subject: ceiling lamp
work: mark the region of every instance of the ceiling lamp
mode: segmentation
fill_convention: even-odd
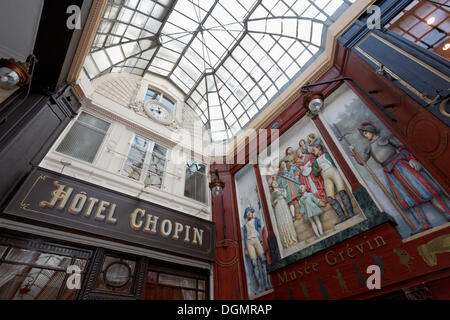
[[[31,54],[24,63],[11,58],[10,59],[0,58],[0,88],[10,90],[27,85],[26,92],[19,102],[15,102],[12,107],[5,108],[5,112],[0,117],[0,125],[4,123],[12,113],[20,107],[24,101],[28,98],[31,88],[34,69],[37,60],[35,55]]]
[[[324,97],[322,93],[320,92],[311,92],[308,90],[304,93],[306,94],[303,101],[304,107],[308,110],[314,115],[318,115],[318,114],[324,105]]]
[[[335,79],[311,84],[309,83],[300,88],[301,92],[304,96],[303,103],[303,107],[311,113],[313,117],[317,117],[320,111],[324,105],[324,96],[322,92],[318,91],[310,91],[310,88],[338,82],[351,82],[359,91],[393,122],[397,122],[397,119],[390,114],[386,109],[395,107],[395,104],[384,105],[380,104],[372,95],[378,92],[378,90],[368,91],[361,86],[355,79],[348,77],[343,77]],[[383,65],[381,68],[384,71]]]
[[[27,59],[27,63],[24,63],[11,58],[12,59],[6,59],[2,58],[0,61],[0,87],[4,89],[8,90],[28,84],[31,78],[29,71],[31,59]]]

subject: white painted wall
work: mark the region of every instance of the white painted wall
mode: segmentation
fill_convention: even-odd
[[[182,94],[166,81],[165,86],[157,86],[157,79],[146,79],[130,74],[108,74],[91,82],[82,74],[78,82],[87,95],[81,110],[111,123],[110,127],[93,163],[88,163],[68,156],[55,151],[76,120],[75,118],[60,136],[52,148],[43,160],[39,166],[70,176],[136,197],[170,208],[205,219],[211,220],[210,198],[205,205],[184,196],[184,192],[186,161],[191,158],[192,146],[186,140],[202,139],[202,134],[198,132],[196,138],[190,138],[194,127],[202,129],[201,121],[196,114],[186,109]],[[135,133],[168,149],[168,154],[163,182],[161,189],[150,187],[144,188],[144,184],[120,174],[128,154]],[[176,100],[176,115],[174,124],[166,126],[152,120],[141,110],[133,109],[137,102],[144,100],[146,89],[149,85],[161,91]],[[195,159],[201,163],[203,149],[200,143],[196,143]],[[64,167],[62,162],[71,163]],[[200,121],[200,127],[193,124]]]

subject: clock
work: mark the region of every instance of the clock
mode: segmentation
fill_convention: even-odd
[[[158,101],[154,100],[151,100],[144,103],[144,109],[148,116],[157,121],[163,124],[167,125],[171,123],[173,119],[172,115],[172,111],[168,108],[162,103]]]

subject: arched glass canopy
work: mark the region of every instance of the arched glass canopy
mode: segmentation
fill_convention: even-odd
[[[324,48],[327,28],[356,0],[109,0],[84,67],[90,79],[112,72],[127,72],[139,75],[150,73],[166,77],[186,94],[186,102],[198,115],[210,131],[212,141],[230,140],[243,128],[303,70]]]

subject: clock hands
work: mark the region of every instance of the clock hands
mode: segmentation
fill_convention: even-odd
[[[168,121],[170,118],[170,113],[165,107],[161,106],[156,103],[152,104],[150,104],[147,106],[147,110],[155,119],[159,119],[161,121]]]
[[[153,111],[151,112],[156,111],[160,114],[161,114],[161,111],[159,107],[158,106],[158,110],[150,108],[150,111]]]

